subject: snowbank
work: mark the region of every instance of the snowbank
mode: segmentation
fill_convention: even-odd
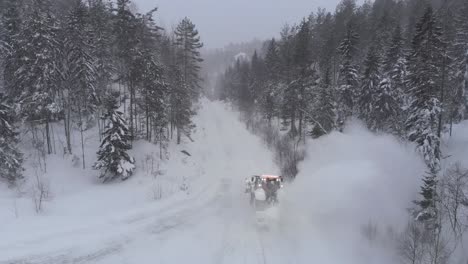
[[[409,207],[417,194],[421,177],[424,172],[424,164],[411,145],[406,146],[390,136],[372,134],[357,123],[347,128],[344,134],[335,133],[307,143],[307,157],[299,166],[300,173],[283,198],[282,215],[285,225],[301,234],[305,240],[314,241],[311,237],[321,237],[317,252],[326,256],[340,256],[329,263],[351,263],[349,257],[357,262],[371,263],[373,251],[362,237],[364,232],[377,228],[377,236],[388,236],[390,228],[397,231],[408,221],[408,212],[404,209]]]

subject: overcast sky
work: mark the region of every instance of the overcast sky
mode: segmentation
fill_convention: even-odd
[[[282,26],[287,22],[292,23],[298,22],[302,17],[306,16],[319,7],[334,11],[339,0],[134,0],[140,11],[148,10],[153,7],[159,7],[157,14],[158,19],[162,22],[163,27],[170,29],[180,21],[185,16],[189,17],[196,25],[207,48],[219,48],[231,42],[239,42],[251,40],[257,38],[262,40],[277,35]]]

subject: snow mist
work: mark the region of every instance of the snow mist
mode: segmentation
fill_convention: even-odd
[[[300,172],[295,181],[286,190],[281,208],[283,225],[292,234],[303,236],[304,244],[302,246],[309,258],[316,256],[318,260],[326,260],[330,263],[382,263],[383,258],[392,263],[394,240],[407,222],[409,216],[406,208],[412,207],[412,202],[416,197],[425,166],[412,145],[404,145],[390,135],[374,135],[355,121],[353,124],[347,127],[344,133],[333,133],[317,140],[311,140],[307,145],[307,156],[300,166]]]

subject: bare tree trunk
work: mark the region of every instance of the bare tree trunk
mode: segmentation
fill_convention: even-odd
[[[52,140],[53,146],[52,144],[53,149],[53,153],[56,154],[57,154],[56,149],[55,136],[54,127],[52,123],[51,125]]]
[[[303,135],[303,114],[301,110],[299,113],[299,137],[302,137]]]
[[[131,80],[130,79],[129,84],[130,101],[129,103],[130,111],[129,109],[130,123],[130,133],[131,139],[133,142],[134,138],[134,119],[133,102],[133,84]]]
[[[69,95],[67,100],[62,90],[62,94],[63,108],[65,109],[64,118],[64,128],[66,144],[66,149],[70,155],[71,153],[72,155],[71,136],[71,128],[70,124],[71,114],[70,105],[71,101]]]
[[[177,144],[179,145],[181,142],[181,130],[178,126],[177,128]]]
[[[445,98],[445,89],[446,69],[446,52],[444,52],[444,55],[442,69],[442,80],[440,94],[440,101],[443,107],[444,102]],[[443,127],[443,111],[440,111],[440,113],[438,119],[438,129],[437,134],[440,139],[441,135]]]
[[[52,154],[52,150],[50,134],[50,128],[49,117],[47,117],[45,126],[46,134],[46,141],[48,153],[49,155]]]
[[[79,114],[79,125],[81,141],[82,155],[82,163],[83,169],[86,169],[85,156],[84,138],[83,132],[83,121],[82,114],[81,103],[79,103],[79,110],[78,108]]]

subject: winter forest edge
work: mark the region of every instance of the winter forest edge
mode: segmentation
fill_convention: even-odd
[[[468,169],[455,159],[445,162],[452,153],[444,151],[444,143],[467,118],[468,60],[468,0],[418,0],[375,0],[359,5],[353,0],[342,0],[333,13],[320,9],[293,25],[284,25],[278,37],[258,44],[246,54],[225,60],[226,70],[213,76],[205,70],[211,66],[201,58],[223,56],[229,49],[213,53],[205,52],[196,27],[189,18],[183,19],[172,32],[158,26],[154,19],[161,10],[156,9],[144,14],[136,12],[131,1],[77,0],[0,0],[0,183],[14,189],[30,179],[37,179],[36,211],[41,212],[41,204],[48,194],[37,175],[47,172],[47,155],[59,155],[83,169],[92,167],[101,183],[128,179],[139,169],[139,161],[130,154],[137,140],[153,143],[161,161],[170,159],[169,145],[194,141],[191,136],[196,127],[193,120],[205,97],[223,101],[241,113],[241,119],[252,133],[260,136],[274,153],[282,174],[293,182],[307,153],[306,143],[335,133],[345,133],[349,123],[360,122],[375,135],[390,135],[403,145],[411,145],[422,158],[426,173],[413,177],[422,179],[419,196],[408,211],[408,224],[405,231],[386,234],[399,244],[395,247],[403,263],[465,263],[468,221]],[[85,139],[94,132],[102,143],[91,150],[98,155],[92,164],[87,164],[85,155],[90,151]],[[375,238],[375,226],[371,222],[361,231],[370,240]],[[24,169],[28,159],[34,159],[35,170]]]

